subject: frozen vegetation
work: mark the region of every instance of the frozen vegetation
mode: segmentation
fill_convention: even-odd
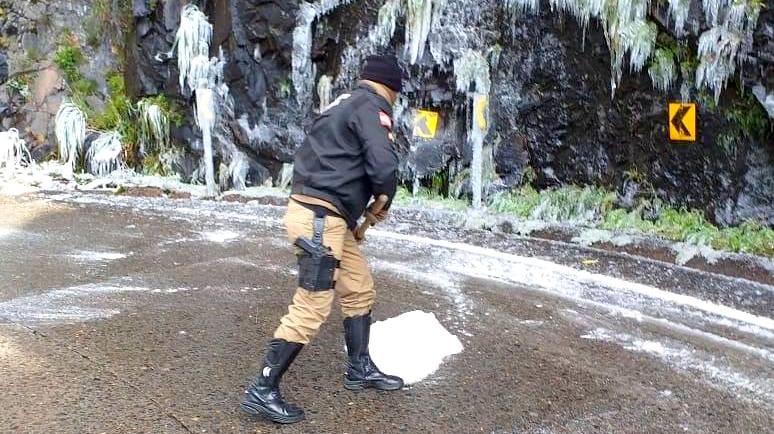
[[[32,159],[25,141],[20,138],[18,130],[12,128],[7,131],[0,132],[0,169],[5,169],[6,177],[10,178],[16,170],[26,164],[32,164]]]
[[[60,107],[56,115],[55,122],[55,133],[59,148],[59,158],[69,166],[69,176],[65,175],[67,177],[72,177],[72,173],[75,169],[86,138],[86,117],[79,107],[71,103],[65,102]]]
[[[674,74],[669,72],[675,67],[666,66],[667,57],[655,49],[658,29],[648,15],[653,2],[647,0],[548,0],[553,11],[566,12],[574,17],[585,31],[591,19],[597,19],[602,26],[611,55],[611,89],[614,94],[622,75],[622,68],[625,56],[629,55],[629,66],[632,71],[639,72],[651,59],[657,65],[649,70],[655,87],[662,90],[675,79]],[[730,77],[736,72],[737,67],[743,63],[752,46],[752,37],[762,5],[759,0],[700,0],[704,16],[710,28],[700,35],[698,49],[698,63],[695,80],[697,88],[706,87],[713,91],[716,102]],[[671,30],[680,41],[686,37],[685,25],[689,15],[691,2],[687,0],[668,0],[668,10],[673,26]],[[503,0],[505,7],[515,16],[521,13],[539,13],[539,0]]]
[[[122,139],[120,133],[113,131],[101,134],[92,142],[87,153],[86,159],[91,173],[100,176],[104,176],[115,170],[118,170],[124,167],[122,156]]]

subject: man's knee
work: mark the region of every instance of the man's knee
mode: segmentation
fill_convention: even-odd
[[[358,286],[358,290],[347,294],[341,297],[341,301],[342,312],[345,317],[353,317],[367,314],[371,310],[375,300],[376,293],[373,280],[370,275],[370,273],[366,273]]]
[[[332,303],[334,296],[333,291],[309,291],[299,288],[296,293],[293,299],[293,304],[289,306],[288,312],[280,321],[280,325],[275,332],[275,338],[281,338],[292,342],[296,342],[306,344],[314,338],[322,325],[327,319],[330,313]]]

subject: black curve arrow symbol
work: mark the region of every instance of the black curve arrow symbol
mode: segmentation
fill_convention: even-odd
[[[419,118],[416,125],[417,126],[423,136],[430,136],[432,135],[429,129],[427,122],[428,121],[426,117],[421,115],[417,117]]]
[[[671,124],[679,131],[681,135],[686,136],[691,136],[690,132],[683,122],[683,120],[686,115],[690,110],[692,106],[685,105],[681,105],[680,107],[671,120]]]

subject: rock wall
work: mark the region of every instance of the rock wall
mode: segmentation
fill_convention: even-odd
[[[80,0],[46,1],[24,0],[0,1],[0,66],[0,83],[0,119],[3,129],[16,128],[24,134],[31,145],[34,159],[43,159],[54,149],[53,118],[68,90],[59,70],[52,61],[62,38],[71,37],[83,46],[86,61],[80,68],[87,80],[92,80],[97,88],[92,103],[100,107],[106,93],[106,72],[118,69],[119,63],[113,50],[115,40],[111,31],[96,35],[93,17],[92,2]]]
[[[735,224],[752,217],[774,225],[774,142],[769,119],[767,135],[748,134],[738,113],[751,108],[752,94],[765,108],[768,97],[774,98],[774,26],[771,6],[760,14],[749,61],[742,72],[743,90],[731,83],[716,107],[707,93],[690,89],[690,98],[700,101],[700,136],[696,144],[678,145],[667,141],[666,101],[682,99],[679,82],[664,93],[654,90],[647,73],[626,73],[612,98],[611,89],[610,51],[598,24],[592,21],[584,31],[571,16],[558,14],[544,1],[537,13],[514,13],[506,0],[430,0],[431,5],[443,13],[433,14],[425,27],[427,42],[412,65],[404,47],[422,39],[423,22],[401,11],[384,47],[373,41],[374,29],[384,32],[378,12],[384,0],[326,0],[326,12],[313,20],[309,58],[316,69],[315,82],[324,75],[332,77],[334,94],[353,84],[361,57],[370,52],[395,52],[401,55],[411,76],[396,119],[404,182],[427,183],[440,173],[446,190],[470,191],[467,172],[472,156],[468,130],[474,113],[468,93],[460,91],[454,62],[470,50],[483,54],[491,68],[487,134],[484,140],[484,161],[493,169],[484,174],[488,191],[519,186],[527,177],[543,188],[564,183],[595,184],[621,189],[623,198],[636,194],[655,195],[674,205],[705,209],[709,217],[722,224]],[[302,22],[298,0],[208,0],[197,2],[215,27],[211,55],[216,56],[221,47],[227,60],[225,75],[234,102],[219,131],[216,157],[226,164],[235,148],[249,160],[248,184],[277,183],[283,164],[289,162],[320,102],[316,91],[310,92],[312,101],[298,104],[293,79],[294,29]],[[134,97],[163,94],[190,108],[190,102],[179,91],[176,63],[163,55],[171,50],[184,0],[131,1],[132,25],[126,30],[124,51],[127,91]],[[5,51],[12,75],[20,71],[19,55],[35,40],[44,59],[55,49],[56,33],[68,26],[87,39],[83,22],[88,17],[86,1],[0,1],[8,12],[0,30],[12,40]],[[44,60],[36,63],[33,99],[22,101],[6,83],[0,91],[4,127],[27,125],[39,144],[37,155],[42,156],[52,143],[51,118],[65,90],[56,68]],[[189,150],[179,168],[186,177],[194,176],[201,152],[200,138],[189,110],[184,123],[173,130],[174,139]],[[103,71],[116,65],[115,43],[108,41],[86,49],[91,62],[83,67],[84,74],[104,83]],[[440,112],[440,127],[435,139],[413,138],[413,110],[426,108]],[[696,37],[706,26],[698,3],[694,1],[686,25],[688,46],[695,51]],[[669,14],[655,5],[651,13],[659,22],[661,32],[669,34]],[[42,30],[38,23],[43,15],[53,16],[51,30]],[[30,6],[39,13],[28,17]]]

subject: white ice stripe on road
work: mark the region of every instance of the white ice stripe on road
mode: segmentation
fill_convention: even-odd
[[[78,253],[70,254],[69,257],[79,260],[85,261],[100,262],[109,261],[126,258],[128,256],[122,253],[110,252],[84,251],[79,251]]]
[[[216,230],[214,231],[210,231],[200,232],[201,237],[205,240],[209,242],[216,243],[227,243],[235,240],[239,238],[239,234],[235,232],[227,230]]]
[[[646,323],[674,330],[683,334],[695,337],[721,345],[756,356],[774,363],[774,352],[738,341],[726,338],[713,333],[708,332],[691,327],[663,318],[659,318],[644,314],[641,312],[623,307],[597,302],[590,300],[574,300],[589,306],[602,310],[607,310],[613,315],[633,319],[640,323]],[[578,313],[570,309],[565,309],[565,312],[569,312],[576,316]]]
[[[684,371],[691,371],[699,373],[705,380],[714,385],[719,384],[738,390],[742,390],[769,401],[774,401],[774,380],[765,376],[759,376],[753,378],[722,363],[720,359],[672,341],[656,341],[640,338],[626,333],[616,332],[603,328],[597,328],[581,336],[582,338],[615,343],[630,351],[648,354],[657,357],[667,364]]]
[[[443,290],[452,300],[458,313],[464,316],[469,316],[472,312],[473,303],[462,291],[452,273],[446,272],[438,267],[435,263],[426,264],[430,270],[417,268],[420,264],[413,264],[409,266],[399,263],[377,260],[370,263],[374,268],[390,272],[400,276],[409,277],[412,279],[418,279],[426,283]],[[433,258],[439,262],[443,262],[437,260],[440,258]]]
[[[105,306],[113,304],[104,297],[118,293],[131,292],[148,292],[152,290],[146,287],[128,285],[124,286],[116,283],[92,283],[65,288],[55,289],[38,294],[20,297],[0,302],[0,321],[5,320],[16,322],[35,324],[60,324],[73,323],[108,318],[121,312],[114,306]]]
[[[699,310],[761,327],[770,330],[774,330],[774,319],[760,316],[686,295],[673,293],[650,286],[599,274],[595,274],[585,271],[539,259],[520,256],[482,247],[466,244],[434,239],[373,229],[368,232],[372,236],[440,247],[474,254],[528,267],[537,270],[541,270],[541,275],[546,276],[554,275],[558,279],[571,279],[577,282],[607,287],[617,291],[627,291],[647,297],[693,308]],[[466,272],[467,268],[462,268],[457,271]],[[532,284],[540,284],[539,281]]]

